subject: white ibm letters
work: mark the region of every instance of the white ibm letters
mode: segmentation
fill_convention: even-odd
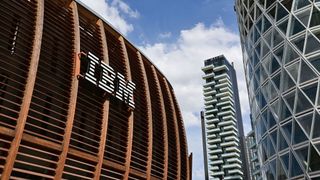
[[[84,75],[84,78],[105,91],[108,93],[113,95],[118,99],[122,101],[133,109],[134,109],[135,105],[133,98],[133,94],[135,89],[135,84],[131,81],[126,82],[124,77],[123,75],[119,73],[115,73],[115,72],[112,67],[99,60],[96,56],[89,52],[87,56],[88,63],[88,67],[87,70]]]

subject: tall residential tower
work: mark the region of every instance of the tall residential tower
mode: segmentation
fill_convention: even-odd
[[[202,124],[204,144],[204,150],[206,173],[206,177],[209,179],[246,179],[247,171],[246,169],[247,165],[245,155],[244,135],[241,114],[238,91],[235,71],[233,65],[230,64],[223,55],[205,60],[204,65],[205,65],[202,69],[205,74],[203,77],[205,83],[203,87],[204,95],[205,109],[202,118]]]
[[[320,119],[319,106],[320,102],[319,95],[320,55],[320,0],[236,0],[235,8],[238,18],[246,77],[248,88],[249,98],[252,115],[252,121],[258,148],[259,161],[261,165],[263,179],[319,179],[320,175]]]

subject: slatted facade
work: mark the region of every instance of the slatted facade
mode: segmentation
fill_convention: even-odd
[[[0,179],[151,179],[190,179],[190,163],[188,159],[187,143],[182,118],[172,87],[160,71],[136,48],[106,22],[78,1],[64,0],[1,0],[0,5]],[[86,54],[90,52],[102,62],[113,68],[115,72],[122,74],[126,80],[135,83],[134,99],[135,107],[134,110],[113,95],[106,92],[82,77],[89,67],[88,62],[81,59],[81,52]]]

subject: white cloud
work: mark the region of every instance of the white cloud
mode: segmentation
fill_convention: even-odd
[[[159,68],[167,77],[173,86],[183,113],[184,120],[187,127],[196,125],[200,126],[199,116],[198,118],[195,113],[203,109],[203,102],[202,87],[203,81],[201,78],[203,74],[201,68],[205,59],[224,54],[229,61],[233,61],[237,72],[239,89],[242,111],[242,113],[248,117],[249,111],[247,92],[243,69],[241,49],[238,35],[227,28],[220,18],[213,25],[208,27],[201,23],[196,24],[193,28],[181,31],[178,40],[173,43],[164,43],[148,44],[140,48]]]
[[[127,4],[119,0],[114,0],[111,4],[109,3],[105,0],[81,0],[81,1],[100,15],[122,33],[125,35],[134,30],[133,25],[127,22],[124,18],[125,15],[129,15],[127,16],[137,18],[139,17],[139,13],[137,11],[133,11]]]
[[[182,112],[187,132],[189,151],[194,153],[193,164],[193,179],[197,180],[204,179],[202,144],[199,111],[203,109],[203,103],[202,86],[203,82],[202,77],[203,73],[201,70],[204,60],[216,56],[223,54],[230,62],[234,62],[234,66],[236,70],[237,74],[239,93],[245,132],[250,131],[249,109],[246,84],[244,77],[240,40],[238,34],[228,29],[220,18],[210,26],[206,26],[202,23],[196,24],[193,28],[181,31],[177,41],[172,43],[161,43],[149,44],[139,47],[157,66],[166,76],[172,85],[179,102],[180,108]]]
[[[159,33],[159,38],[164,39],[166,38],[170,38],[172,34],[170,33],[172,32],[165,32],[160,34]]]
[[[129,6],[129,5],[124,2],[120,0],[113,0],[112,3],[113,7],[114,6],[120,7],[118,8],[123,11],[126,14],[130,16],[128,17],[137,18],[140,16],[140,15],[138,11],[136,10],[132,10]]]

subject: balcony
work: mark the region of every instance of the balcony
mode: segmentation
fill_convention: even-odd
[[[211,119],[206,122],[208,122],[213,123],[217,123],[221,121],[217,118],[213,118],[215,119]]]
[[[229,158],[227,157],[232,158],[240,158],[240,154],[236,152],[231,152],[229,153],[225,153],[221,154],[221,157],[225,158]]]
[[[217,99],[213,99],[213,97],[212,97],[209,99],[207,101],[205,97],[205,105],[209,105],[212,104],[217,103]]]
[[[212,165],[216,165],[223,164],[223,161],[221,160],[217,160],[213,161],[209,164]]]
[[[213,176],[219,176],[224,175],[224,172],[222,171],[213,171],[215,172],[210,172],[210,175]],[[210,180],[221,180],[218,178],[210,178]]]
[[[227,141],[232,141],[230,140],[234,141],[239,142],[239,138],[236,136],[227,136],[229,137],[225,137],[224,140]]]
[[[203,93],[204,97],[205,96],[215,95],[217,93],[216,90],[214,90],[207,92]]]
[[[237,137],[238,136],[237,132],[233,130],[231,130],[224,132],[220,133],[220,136],[236,136]]]
[[[224,131],[233,130],[238,132],[238,129],[235,127],[237,126],[231,125],[227,126],[224,126],[223,129]]]
[[[219,107],[227,105],[233,106],[233,102],[229,100],[221,102],[220,102],[215,105]]]
[[[225,83],[221,83],[215,86],[215,89],[227,87],[232,88],[232,87],[230,82],[223,82]]]
[[[214,72],[211,72],[211,73],[203,75],[202,78],[203,79],[211,78],[212,76],[212,79],[215,75]]]
[[[225,175],[224,180],[237,180],[242,179],[242,177],[238,175],[236,176],[226,176]],[[240,170],[241,173],[233,173],[236,174],[241,174],[242,173]]]
[[[221,139],[220,138],[217,138],[210,140],[210,143],[215,143],[216,144],[221,142]],[[207,135],[207,137],[208,137],[208,136]]]
[[[217,72],[218,71],[224,70],[229,71],[229,68],[225,65],[221,65],[223,66],[218,66],[213,68],[213,71]]]
[[[234,110],[233,106],[227,105],[228,106],[224,106],[220,109],[223,110],[230,110],[234,112],[235,112],[235,108]]]
[[[210,110],[205,110],[205,114],[209,114],[218,112],[218,109],[215,108]]]
[[[208,169],[211,171],[215,171],[219,170],[219,167],[217,166],[212,166]]]
[[[209,66],[202,67],[202,71],[207,71],[205,70],[213,69],[215,67],[212,65],[207,65]]]
[[[206,83],[202,86],[204,87],[208,87],[212,86],[216,84],[215,81],[211,81],[211,82]]]
[[[215,129],[207,130],[207,133],[216,133],[221,131],[220,128],[213,128]]]
[[[227,91],[233,94],[233,92],[231,88],[229,87],[222,87],[224,88],[220,88],[221,93],[222,92],[226,92]]]
[[[217,97],[221,97],[219,98],[226,97],[232,97],[232,94],[229,92],[219,92],[221,93],[217,93],[216,96]]]
[[[231,163],[233,164],[228,164],[221,166],[225,169],[240,169],[241,167],[241,165],[237,163]],[[230,174],[230,171],[229,172]]]
[[[218,137],[215,135],[217,134],[207,134],[207,138],[210,139]]]
[[[234,116],[230,115],[229,116],[225,116],[221,118],[224,120],[231,120],[235,122],[236,122],[236,120]]]
[[[203,116],[206,118],[204,119],[211,119],[215,117],[213,114],[211,114]]]
[[[206,106],[205,107],[206,112],[208,110],[216,108],[212,105],[208,105]]]
[[[224,74],[217,75],[213,78],[216,80],[223,79],[225,78],[229,78],[229,75],[226,73],[222,73]]]
[[[227,162],[231,163],[232,162],[236,162],[240,164],[243,162],[238,158],[229,158],[231,159],[227,159]]]
[[[217,149],[209,151],[209,154],[221,154],[223,151],[220,149]]]
[[[240,153],[240,150],[236,147],[229,147],[224,150],[227,152],[235,152]]]
[[[230,96],[224,96],[226,97],[222,97],[221,100],[222,101],[224,102],[229,100],[230,101],[233,103],[234,103],[234,101],[232,97]]]
[[[243,172],[238,169],[233,169],[235,170],[229,170],[228,172],[231,174],[239,174],[243,175]]]
[[[217,144],[212,141],[212,139],[209,140],[209,137],[207,143],[208,145],[208,149],[213,150],[217,149],[218,148]]]
[[[237,126],[237,125],[234,121],[230,120],[226,120],[228,121],[222,121],[218,123],[218,126],[226,126],[230,125]]]
[[[212,87],[204,87],[203,90],[205,92],[207,92],[213,90]]]
[[[206,96],[208,97],[204,97],[205,102],[206,101],[210,101],[213,100],[213,97],[211,96]]]
[[[217,115],[221,117],[222,116],[230,115],[235,116],[235,113],[232,111],[229,110],[227,111],[218,112]]]
[[[220,84],[221,83],[225,83],[226,82],[231,84],[231,82],[229,78],[223,78],[218,80]]]
[[[207,132],[210,130],[214,129],[215,127],[216,129],[216,125],[214,124],[210,125],[208,125],[207,128],[208,131]]]
[[[221,143],[221,147],[235,146],[239,146],[239,144],[234,141],[230,142],[227,142]]]

